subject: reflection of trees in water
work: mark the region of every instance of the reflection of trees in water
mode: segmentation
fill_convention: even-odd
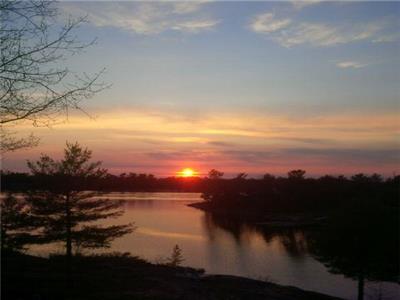
[[[237,243],[241,243],[240,239],[243,229],[244,223],[235,221],[229,218],[219,216],[209,213],[204,213],[204,226],[208,235],[211,240],[215,240],[216,232],[219,228],[223,229],[231,234]]]
[[[183,204],[187,203],[182,200],[173,200],[165,199],[167,200],[155,199],[131,199],[129,200],[125,200],[125,207],[129,209],[138,208],[145,208],[143,209],[150,208],[154,208],[161,209],[165,208],[169,209],[173,207],[179,207]]]
[[[236,242],[240,245],[245,240],[243,237],[250,234],[259,234],[268,245],[276,241],[291,257],[298,258],[304,257],[308,253],[326,266],[329,272],[336,274],[340,274],[358,281],[358,299],[364,299],[364,287],[365,281],[390,281],[399,282],[399,237],[398,216],[396,208],[390,208],[374,205],[356,204],[356,206],[332,216],[326,226],[311,230],[289,229],[269,229],[255,226],[237,218],[233,218],[222,215],[206,213],[204,219],[206,229],[210,239],[214,239],[218,229],[222,229],[232,234]]]
[[[360,201],[359,203],[355,203],[347,212],[332,216],[330,221],[326,227],[308,236],[310,242],[310,251],[312,255],[326,266],[330,272],[337,274],[341,274],[358,281],[358,299],[364,299],[364,287],[365,281],[386,281],[399,282],[399,233],[397,207],[390,208],[376,205],[372,206]]]
[[[242,244],[249,236],[256,235],[261,236],[267,245],[276,242],[292,257],[301,257],[308,253],[308,243],[304,231],[299,229],[270,229],[252,224],[236,218],[234,219],[226,216],[209,213],[205,213],[204,218],[204,225],[207,233],[210,240],[215,240],[217,230],[222,229],[231,234],[238,245]]]
[[[295,230],[291,229],[293,230],[287,230],[283,232],[279,233],[278,238],[279,236],[280,241],[286,250],[291,256],[296,257],[302,257],[308,253],[308,242],[305,236],[304,231],[300,230]]]

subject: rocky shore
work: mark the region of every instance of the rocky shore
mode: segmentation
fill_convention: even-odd
[[[333,300],[337,298],[292,287],[240,277],[224,275],[205,275],[204,271],[191,268],[152,264],[138,258],[127,255],[107,255],[74,257],[70,279],[67,281],[65,261],[63,257],[57,257],[43,258],[20,254],[6,255],[2,254],[2,299],[102,299],[106,300],[127,299],[179,299],[202,300],[224,299],[305,300]]]

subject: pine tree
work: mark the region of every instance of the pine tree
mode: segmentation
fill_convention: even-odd
[[[30,214],[30,209],[24,198],[18,198],[12,194],[8,194],[5,198],[1,200],[1,250],[3,251],[7,250],[12,251],[24,250],[26,245],[30,244],[39,243],[40,241],[39,235],[35,231],[38,225]]]
[[[67,260],[72,258],[72,249],[109,247],[112,240],[133,231],[133,224],[106,226],[100,226],[95,222],[104,219],[117,217],[123,214],[122,201],[96,198],[103,193],[86,191],[88,181],[103,178],[108,172],[104,169],[100,168],[101,162],[91,162],[92,151],[83,148],[77,143],[73,144],[67,143],[63,160],[57,161],[43,154],[37,162],[27,162],[32,174],[42,183],[42,191],[34,191],[28,195],[27,200],[31,206],[32,213],[43,226],[43,239],[48,242],[65,242]]]
[[[168,263],[167,264],[171,266],[176,267],[180,265],[184,260],[182,253],[182,249],[177,245],[175,245],[173,249],[171,257],[167,258]]]

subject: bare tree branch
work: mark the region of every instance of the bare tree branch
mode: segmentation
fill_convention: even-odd
[[[17,150],[18,145],[26,147],[31,141],[33,146],[37,143],[29,136],[25,141],[18,139],[11,143],[7,142],[14,139],[7,136],[9,130],[4,126],[12,126],[21,121],[29,121],[34,126],[49,126],[61,117],[66,116],[71,109],[82,110],[80,106],[81,101],[91,97],[108,86],[98,81],[104,70],[90,76],[85,74],[78,76],[65,66],[67,58],[82,51],[94,43],[94,40],[87,43],[80,42],[73,33],[75,29],[85,21],[85,17],[74,19],[70,18],[64,25],[60,24],[59,11],[55,2],[43,0],[16,1],[0,0],[0,122],[1,138],[7,141],[1,143],[1,152]],[[7,145],[12,145],[9,149]]]

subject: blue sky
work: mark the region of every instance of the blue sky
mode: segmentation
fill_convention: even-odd
[[[169,3],[159,4],[127,3],[118,4],[100,3],[68,4],[79,8],[77,13],[93,15],[105,18],[104,5],[109,7],[108,13],[115,18],[130,18],[135,11],[146,5],[153,6],[148,18],[148,32],[136,27],[129,28],[114,24],[111,18],[104,26],[99,22],[83,30],[86,37],[98,37],[98,46],[89,51],[90,58],[82,57],[78,64],[86,70],[105,65],[109,75],[106,79],[114,84],[112,95],[120,94],[117,101],[121,105],[139,105],[144,104],[188,106],[203,109],[225,109],[227,105],[233,105],[239,110],[242,106],[296,113],[299,107],[307,106],[316,113],[323,113],[327,110],[383,110],[390,111],[397,107],[399,91],[398,83],[399,75],[398,39],[399,31],[399,3],[318,3],[299,8],[291,3],[252,2],[236,3],[217,2],[201,4],[195,10],[177,17],[216,25],[192,32],[173,30],[174,21],[160,32],[156,22],[167,22],[176,18],[173,13],[157,18],[159,13],[174,5]],[[260,17],[271,15],[264,23],[270,25],[285,20],[292,22],[286,27],[273,31],[252,28]],[[119,12],[121,5],[126,12],[123,16],[111,13],[112,9]],[[148,83],[156,85],[157,89],[149,90]],[[100,15],[96,15],[96,11],[103,11]],[[95,105],[101,101],[99,96]],[[106,98],[105,105],[110,103]]]
[[[92,148],[112,171],[150,171],[156,174],[167,175],[182,167],[192,166],[203,172],[215,166],[230,173],[245,171],[251,174],[282,173],[289,169],[302,167],[313,174],[326,173],[378,172],[390,174],[398,169],[399,124],[400,68],[399,52],[400,40],[400,3],[392,2],[203,2],[64,2],[59,5],[64,16],[88,15],[88,22],[76,31],[80,39],[87,40],[97,37],[97,44],[67,63],[76,72],[94,72],[105,67],[104,80],[113,86],[83,105],[86,110],[97,117],[95,122],[77,114],[68,123],[50,129],[35,129],[43,138],[38,148],[11,154],[4,161],[5,166],[23,170],[23,158],[36,156],[40,152],[60,153],[65,140],[78,140]],[[123,159],[118,160],[109,155],[110,151],[117,151]],[[21,131],[30,131],[27,125]],[[106,139],[102,144],[100,136]]]

